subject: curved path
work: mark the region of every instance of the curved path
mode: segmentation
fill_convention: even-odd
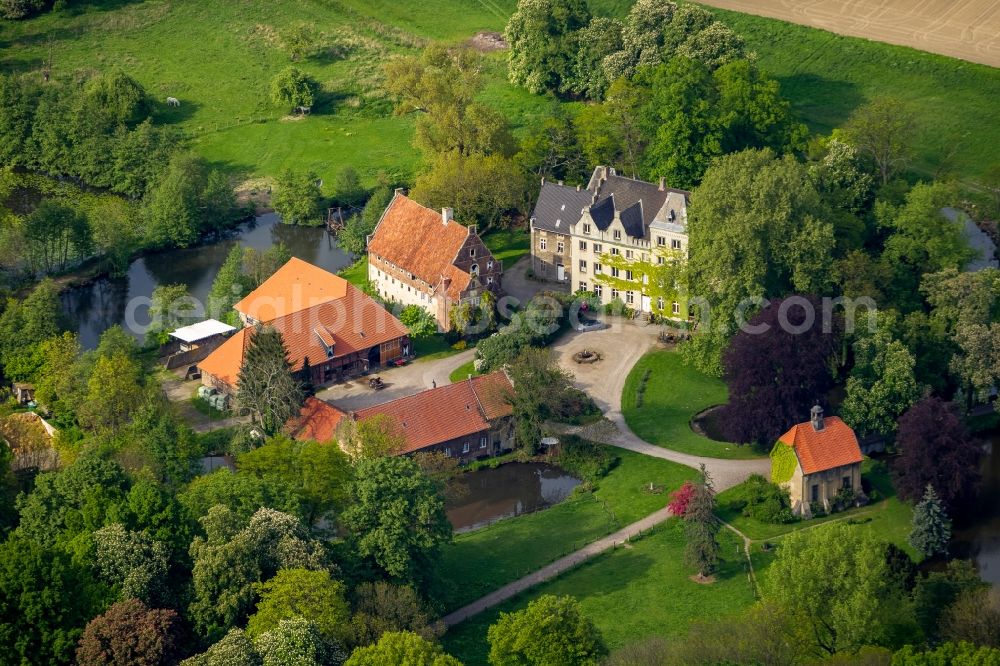
[[[626,377],[637,361],[656,345],[658,328],[629,320],[612,320],[612,327],[600,331],[572,332],[564,336],[552,347],[562,367],[574,375],[577,385],[594,399],[614,427],[603,425],[576,430],[592,440],[679,463],[697,469],[704,464],[717,490],[723,490],[741,482],[754,473],[766,475],[769,471],[769,459],[735,460],[702,457],[678,452],[648,443],[633,434],[625,422],[621,409],[621,398]],[[631,524],[494,591],[441,618],[447,626],[453,626],[575,567],[594,556],[607,551],[667,520],[670,516],[668,509],[663,508]],[[596,350],[602,354],[602,362],[592,365],[579,365],[570,360],[573,354],[584,349]],[[746,557],[749,563],[748,538],[730,525],[724,524],[743,539]]]

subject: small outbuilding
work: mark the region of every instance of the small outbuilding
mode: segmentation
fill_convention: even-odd
[[[236,331],[235,327],[214,319],[209,319],[177,329],[170,333],[170,337],[180,341],[180,351],[185,352],[207,345],[217,346],[227,337]]]
[[[771,476],[773,482],[789,490],[793,514],[808,518],[812,516],[812,506],[820,506],[827,513],[836,499],[852,492],[855,497],[862,498],[861,473],[862,453],[855,432],[839,417],[824,417],[823,409],[818,405],[812,408],[810,421],[795,425],[778,440],[771,452]]]
[[[26,405],[34,400],[35,388],[33,384],[20,382],[16,382],[12,384],[11,390],[16,401],[20,405]]]

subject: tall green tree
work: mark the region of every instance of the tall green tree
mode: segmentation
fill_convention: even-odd
[[[343,514],[343,519],[357,545],[358,553],[392,578],[397,580],[423,582],[429,576],[440,548],[451,539],[451,528],[444,511],[444,505],[435,485],[412,460],[402,457],[364,459],[357,463],[352,495],[353,502]]]
[[[292,110],[299,107],[312,108],[319,85],[311,76],[294,66],[290,66],[285,68],[272,79],[270,91],[271,99],[275,106],[281,106]]]
[[[855,363],[847,382],[845,398],[841,408],[842,417],[854,429],[864,434],[889,434],[896,431],[896,419],[920,397],[920,388],[917,383],[914,372],[916,360],[904,344],[893,338],[891,333],[881,325],[875,331],[858,337],[853,346]]]
[[[237,396],[242,407],[249,409],[254,421],[260,424],[268,434],[277,433],[291,417],[298,413],[304,399],[301,384],[293,373],[287,349],[280,333],[273,328],[257,326],[250,335],[237,381]]]
[[[504,36],[509,45],[508,64],[508,77],[512,84],[522,86],[535,94],[547,91],[564,91],[572,79],[572,68],[578,46],[577,31],[589,24],[591,16],[585,0],[519,0],[517,7],[507,23]]]
[[[414,633],[406,631],[386,632],[375,644],[355,649],[349,659],[345,662],[345,666],[380,666],[384,664],[406,664],[414,666],[461,666],[461,662],[444,652],[440,646]]]
[[[928,484],[922,500],[915,506],[912,521],[912,529],[908,539],[909,543],[926,557],[947,553],[951,529],[951,522],[944,507],[937,495],[932,485]]]
[[[885,185],[907,166],[912,155],[913,142],[917,132],[916,116],[906,103],[894,98],[879,97],[853,111],[843,130],[846,140],[867,155],[875,164],[881,185]]]
[[[543,666],[551,664],[561,664],[567,666],[596,666],[602,662],[607,650],[600,632],[590,619],[583,614],[578,601],[568,596],[543,595],[530,603],[525,609],[515,612],[501,614],[499,619],[489,628],[488,639],[490,646],[489,661],[492,666]]]
[[[276,181],[271,201],[272,205],[285,224],[316,225],[323,223],[324,218],[323,208],[324,198],[320,189],[318,176],[314,173],[309,171],[299,172],[285,170]]]
[[[794,291],[802,294],[821,293],[830,280],[834,240],[832,226],[824,221],[826,211],[804,167],[789,156],[778,158],[770,149],[745,151],[722,157],[706,172],[701,184],[694,192],[689,210],[690,258],[690,291],[693,297],[704,299],[703,305],[695,308],[700,328],[684,352],[702,371],[720,375],[721,353],[735,329],[739,315],[749,318],[753,313],[753,303],[767,297],[778,297]]]
[[[156,245],[185,247],[195,242],[202,233],[220,228],[235,217],[235,195],[226,178],[219,171],[210,169],[203,159],[186,153],[176,153],[148,191],[145,198],[145,215],[148,227],[146,232],[148,240]]]
[[[87,382],[87,392],[78,410],[78,418],[82,426],[103,433],[116,433],[131,421],[132,416],[141,405],[143,398],[141,367],[133,360],[121,354],[110,357],[99,357]]]
[[[793,619],[811,629],[815,647],[827,654],[853,650],[879,640],[888,619],[887,609],[891,607],[893,583],[888,574],[884,545],[876,541],[874,537],[842,523],[834,523],[819,529],[794,532],[784,540],[767,575],[769,596],[791,612]]]
[[[702,464],[701,472],[702,480],[693,486],[693,491],[684,512],[685,560],[689,567],[694,568],[700,577],[705,578],[714,572],[718,564],[720,552],[717,536],[721,526],[714,514],[715,506],[715,495],[709,475]]]
[[[338,234],[337,241],[339,247],[357,257],[363,255],[367,249],[367,237],[372,234],[382,214],[387,207],[393,196],[393,190],[387,186],[379,186],[374,191],[366,203],[360,214],[352,216],[348,219],[343,230]]]
[[[282,569],[270,580],[256,584],[255,590],[259,596],[254,614],[250,616],[246,629],[249,636],[255,638],[278,627],[282,620],[300,617],[315,624],[316,630],[328,640],[343,643],[350,637],[350,608],[345,597],[346,590],[343,583],[331,578],[329,571],[312,571],[305,569]]]

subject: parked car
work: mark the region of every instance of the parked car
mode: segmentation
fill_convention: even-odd
[[[579,321],[574,324],[575,330],[583,332],[590,331],[602,330],[610,327],[607,323],[597,320],[584,318],[582,316]]]

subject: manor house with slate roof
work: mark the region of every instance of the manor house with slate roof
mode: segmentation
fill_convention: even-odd
[[[595,281],[595,276],[607,273],[619,278],[618,269],[606,265],[608,256],[622,257],[626,261],[666,262],[671,252],[686,256],[688,251],[687,214],[689,192],[666,187],[662,179],[656,184],[620,176],[611,167],[597,166],[586,188],[569,186],[544,180],[531,218],[532,270],[537,279],[560,282],[572,292],[586,291],[595,293],[605,304],[619,298],[630,307],[647,313],[654,310],[641,280],[635,279],[635,289],[616,289]],[[660,311],[668,309],[679,317],[686,317],[681,304],[657,304]]]

